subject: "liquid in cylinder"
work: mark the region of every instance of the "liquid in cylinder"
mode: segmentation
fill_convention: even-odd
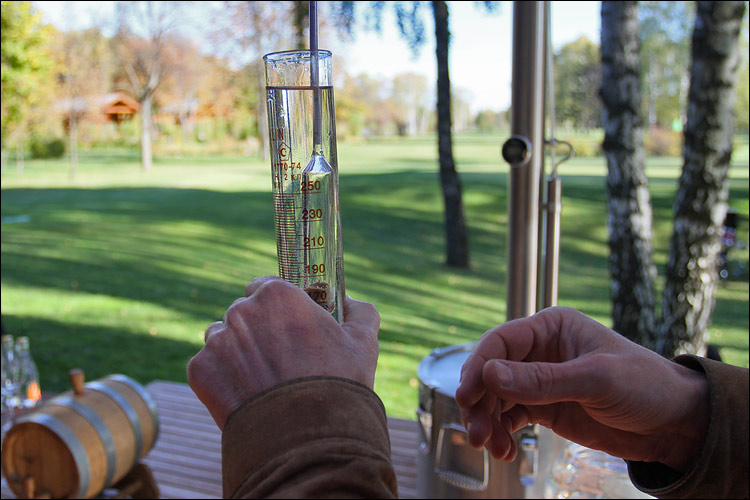
[[[305,290],[311,298],[334,316],[339,322],[343,321],[344,282],[340,221],[333,99],[333,87],[288,86],[280,87],[267,85],[275,227],[279,265],[279,276]],[[321,103],[321,144],[312,144],[314,91],[319,92]]]

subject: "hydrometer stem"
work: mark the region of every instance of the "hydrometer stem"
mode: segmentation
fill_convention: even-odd
[[[317,1],[310,1],[309,10],[310,28],[311,86],[313,89],[313,153],[322,153],[322,143],[321,124],[322,118],[321,99],[319,81],[319,60],[318,37],[318,26]]]

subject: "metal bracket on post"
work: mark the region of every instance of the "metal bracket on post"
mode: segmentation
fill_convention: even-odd
[[[530,159],[532,146],[527,138],[519,135],[514,135],[507,139],[502,148],[502,155],[506,162],[510,164],[512,168],[521,166],[527,162]]]

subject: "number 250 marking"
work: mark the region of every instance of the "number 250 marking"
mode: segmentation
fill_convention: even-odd
[[[321,180],[317,180],[313,181],[312,180],[305,182],[303,181],[301,184],[301,192],[303,192],[308,191],[306,192],[320,191],[321,187]]]

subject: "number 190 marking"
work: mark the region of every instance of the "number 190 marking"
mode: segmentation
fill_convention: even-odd
[[[307,265],[306,268],[306,272],[308,275],[313,274],[311,275],[324,274],[326,269],[326,268],[325,264],[313,264],[311,265]]]

